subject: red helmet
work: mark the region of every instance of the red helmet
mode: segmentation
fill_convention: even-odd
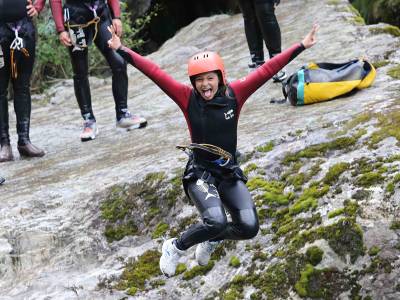
[[[223,62],[221,58],[217,53],[209,51],[205,51],[207,52],[202,52],[197,54],[190,58],[188,65],[188,73],[189,77],[191,77],[203,73],[215,71],[219,71],[221,75],[224,86],[227,84],[226,79],[224,66]]]

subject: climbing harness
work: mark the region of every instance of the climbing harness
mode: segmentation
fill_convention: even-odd
[[[100,17],[97,14],[97,10],[99,6],[98,1],[93,5],[85,4],[86,7],[93,12],[94,18],[88,22],[83,24],[71,24],[70,20],[70,15],[69,8],[64,8],[64,18],[66,26],[71,37],[72,42],[74,46],[73,51],[81,51],[88,47],[88,44],[85,38],[85,34],[84,29],[90,26],[94,25],[95,31],[93,41],[96,39],[98,32],[98,25],[100,21]]]
[[[217,146],[209,144],[202,144],[192,143],[187,146],[181,145],[177,145],[176,148],[183,151],[187,154],[190,155],[194,149],[198,149],[201,150],[217,155],[221,156],[220,157],[219,159],[212,161],[222,167],[223,167],[229,164],[230,161],[234,161],[232,155],[228,152]]]
[[[15,37],[13,41],[10,46],[11,69],[12,78],[15,79],[18,77],[17,63],[15,57],[15,52],[16,50],[22,52],[22,53],[25,57],[29,57],[30,56],[28,50],[24,47],[24,43],[23,39],[19,36],[19,30],[21,29],[21,25],[20,24],[16,26],[12,25],[9,25],[12,30],[14,31]]]

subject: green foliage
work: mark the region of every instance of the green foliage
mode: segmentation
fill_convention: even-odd
[[[368,254],[371,256],[375,256],[380,252],[380,248],[377,246],[373,246],[369,249]]]
[[[165,234],[168,230],[169,229],[169,225],[165,223],[161,222],[156,226],[156,227],[152,235],[152,238],[155,239],[160,237]]]
[[[338,180],[341,174],[347,170],[350,166],[350,164],[348,163],[338,163],[332,166],[331,166],[324,178],[323,181],[324,183],[332,185],[334,183]]]
[[[324,252],[320,248],[316,246],[311,246],[313,247],[308,248],[306,252],[306,255],[309,262],[314,266],[318,265],[321,261],[323,257]]]
[[[214,260],[210,260],[208,264],[205,266],[196,266],[189,270],[184,273],[182,278],[185,280],[190,280],[198,276],[207,274],[214,266],[215,263]]]
[[[256,151],[263,152],[268,152],[273,150],[274,146],[275,146],[273,141],[269,141],[269,142],[261,146],[256,147]]]
[[[232,256],[230,260],[229,265],[235,268],[238,268],[241,264],[241,263],[238,257],[234,256]]]
[[[133,296],[138,291],[144,290],[146,282],[152,278],[161,275],[161,272],[159,268],[159,260],[161,255],[158,251],[154,250],[148,250],[135,260],[135,261],[127,263],[118,283],[115,287],[120,290],[128,290],[128,294]]]
[[[393,78],[396,79],[400,79],[400,65],[397,65],[395,66],[390,69],[389,69],[387,74]]]

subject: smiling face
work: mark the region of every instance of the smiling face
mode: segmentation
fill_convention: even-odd
[[[214,97],[218,90],[219,84],[219,77],[217,73],[215,72],[208,72],[197,75],[194,80],[194,84],[197,91],[202,97],[204,100],[208,101],[212,99]]]

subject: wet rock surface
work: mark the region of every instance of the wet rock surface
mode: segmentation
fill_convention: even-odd
[[[399,83],[387,74],[388,70],[400,62],[399,39],[387,34],[373,34],[368,26],[353,24],[354,16],[346,1],[282,1],[277,12],[283,34],[284,48],[300,41],[314,22],[319,22],[321,26],[316,46],[302,54],[285,69],[290,73],[309,61],[341,62],[365,55],[375,62],[388,60],[388,64],[378,69],[378,75],[373,86],[352,96],[325,103],[304,107],[269,104],[271,98],[281,98],[280,86],[269,82],[251,97],[244,107],[239,124],[238,150],[248,155],[258,147],[272,141],[275,145],[270,152],[255,151],[244,167],[255,164],[256,168],[249,172],[250,179],[260,175],[266,180],[280,180],[283,172],[307,173],[318,160],[320,169],[312,175],[314,181],[322,182],[331,167],[340,162],[350,162],[347,170],[335,176],[341,180],[331,185],[328,193],[316,199],[318,206],[310,210],[299,205],[291,211],[303,210],[299,215],[292,215],[293,220],[273,225],[273,218],[265,218],[261,226],[266,231],[251,242],[244,241],[229,249],[207,274],[186,281],[180,276],[170,279],[160,278],[165,282],[158,287],[132,293],[136,299],[199,299],[236,295],[237,299],[247,298],[261,290],[267,296],[269,287],[263,287],[257,280],[241,282],[242,291],[230,282],[235,275],[269,277],[263,272],[285,260],[285,270],[293,270],[293,276],[287,279],[287,298],[296,299],[305,291],[304,297],[312,296],[307,283],[312,282],[314,287],[320,285],[314,278],[322,278],[355,279],[361,287],[356,293],[376,299],[399,299],[399,225],[399,189],[395,181],[399,163],[387,159],[399,153],[398,140],[392,132],[372,147],[368,147],[380,118],[389,115],[395,125],[400,96]],[[160,249],[161,238],[153,238],[150,231],[109,243],[104,235],[105,223],[100,208],[113,186],[141,182],[149,173],[164,172],[169,181],[185,165],[186,156],[174,148],[189,141],[184,117],[173,102],[137,70],[130,68],[129,106],[131,111],[145,116],[150,124],[144,129],[122,133],[116,131],[110,80],[91,79],[93,106],[100,132],[96,140],[82,144],[78,138],[82,123],[73,93],[72,81],[65,81],[47,91],[40,101],[33,104],[31,141],[46,150],[46,157],[39,159],[20,159],[16,152],[16,133],[12,131],[12,140],[16,161],[0,164],[0,173],[8,180],[0,188],[0,299],[120,299],[127,296],[126,291],[113,288],[128,261],[150,250]],[[186,63],[189,56],[204,49],[215,50],[224,58],[228,76],[230,80],[246,76],[249,57],[241,15],[219,15],[197,20],[185,28],[149,57],[180,81],[189,83],[186,73]],[[359,227],[362,231],[362,244],[351,262],[351,253],[338,253],[327,232],[311,233],[316,237],[295,249],[300,257],[294,257],[276,236],[291,242],[286,226],[297,218],[309,225],[307,231],[322,225],[328,233],[341,217],[328,218],[328,213],[346,206],[343,201],[355,198],[359,195],[360,212],[341,215],[357,219],[349,232],[343,232],[344,237],[359,237]],[[287,152],[295,153],[311,145],[330,142],[337,132],[349,128],[342,136],[353,136],[361,129],[367,131],[345,151],[332,150],[319,157],[301,160],[301,168],[282,164]],[[155,228],[157,222],[166,221],[172,227],[196,212],[184,200],[176,202],[164,219],[156,217],[150,225]],[[309,245],[317,245],[327,253],[320,266],[306,268],[304,254]],[[311,183],[294,178],[286,184],[284,194],[296,189],[296,182],[304,182],[297,193],[302,194]],[[363,122],[350,127],[346,122],[361,113],[369,115]],[[330,272],[326,270],[334,265],[340,270],[358,270],[358,275]],[[361,172],[366,164],[358,160],[364,157],[371,158],[372,169]],[[229,261],[235,254],[241,261],[240,267],[229,267]],[[182,260],[190,269],[196,265],[191,255]],[[353,287],[339,296],[347,300],[357,289]],[[297,270],[287,263],[292,260],[303,261]],[[380,249],[378,255],[368,255],[368,249],[375,246]],[[15,127],[15,117],[10,103],[11,128]],[[390,193],[384,192],[389,182],[394,183]],[[258,209],[267,209],[271,204],[260,203]],[[251,193],[256,197],[261,190],[258,186]],[[253,268],[255,252],[260,257]],[[144,211],[148,204],[144,201],[140,211]]]

